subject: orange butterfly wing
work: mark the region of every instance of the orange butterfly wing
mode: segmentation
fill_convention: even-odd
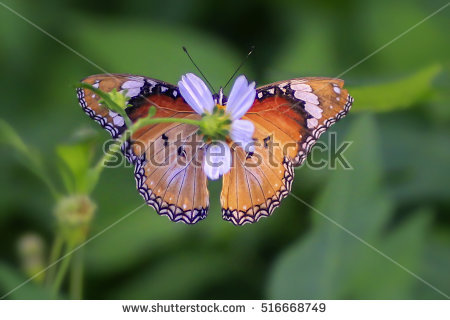
[[[223,218],[232,222],[237,225],[256,222],[262,217],[270,215],[290,191],[294,173],[293,167],[301,165],[310,151],[312,146],[324,131],[347,113],[351,106],[353,99],[343,87],[344,82],[340,79],[322,78],[300,78],[276,83],[257,88],[257,97],[253,105],[243,119],[252,121],[255,126],[255,130],[253,138],[255,142],[255,150],[253,154],[246,154],[240,146],[232,146],[233,164],[232,169],[224,175],[221,199]]]
[[[144,127],[135,132],[122,148],[129,162],[135,164],[135,178],[138,190],[148,204],[154,208],[158,214],[168,216],[170,220],[188,223],[194,223],[206,217],[209,206],[209,194],[207,188],[207,178],[201,167],[204,154],[203,143],[196,126],[177,123],[161,123]],[[177,87],[162,81],[140,76],[117,74],[110,75],[93,75],[82,81],[94,85],[103,91],[108,92],[115,88],[119,91],[126,89],[130,106],[125,110],[132,122],[146,116],[150,107],[155,106],[157,111],[155,117],[167,117],[199,119],[200,117],[182,99]],[[98,103],[99,97],[88,90],[79,88],[77,92],[80,104],[85,112],[103,127],[110,132],[113,138],[117,138],[126,130],[126,126],[120,116]]]

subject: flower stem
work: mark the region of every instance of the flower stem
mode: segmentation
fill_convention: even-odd
[[[181,123],[194,125],[199,126],[203,125],[202,124],[201,120],[188,119],[184,118],[140,118],[134,125],[133,123],[132,130],[130,131],[134,132],[140,128],[144,126],[153,124],[162,123]]]
[[[84,272],[83,265],[83,249],[81,248],[76,252],[74,253],[74,257],[73,262],[71,266],[70,283],[70,298],[80,300],[82,299],[83,285],[83,276]]]
[[[58,233],[57,233],[53,243],[51,251],[49,260],[49,264],[53,263],[57,260],[60,255],[60,253],[64,243],[62,236]],[[57,268],[50,268],[47,273],[46,278],[46,284],[49,285],[53,282],[53,280],[55,273],[55,269]]]
[[[54,297],[56,297],[62,284],[71,260],[71,255],[66,255],[72,250],[72,246],[67,245],[66,247],[66,251],[65,255],[63,255],[64,258],[62,259],[61,264],[55,279],[52,285],[52,293]]]
[[[127,127],[131,127],[132,124],[131,121],[126,114],[125,110],[124,109],[125,106],[120,106],[112,99],[108,93],[104,92],[101,90],[92,86],[92,85],[85,83],[81,82],[76,86],[87,89],[93,92],[103,99],[104,101],[110,109],[114,112],[118,113],[123,117]]]

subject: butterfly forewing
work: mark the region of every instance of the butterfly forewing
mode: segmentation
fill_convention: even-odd
[[[233,165],[231,171],[225,175],[221,197],[224,219],[229,220],[238,225],[255,222],[261,217],[270,215],[284,197],[289,193],[294,173],[292,167],[301,165],[310,151],[313,145],[323,132],[348,112],[351,106],[353,99],[343,87],[344,82],[340,79],[324,78],[299,78],[275,83],[258,88],[255,102],[243,119],[252,121],[255,126],[254,140],[255,150],[253,154],[248,154],[239,146],[232,148],[233,158]],[[260,165],[253,165],[256,160]],[[261,195],[266,198],[261,201]]]
[[[126,96],[129,97],[128,103],[132,106],[126,109],[126,111],[129,117],[133,122],[142,117],[147,116],[150,101],[154,106],[158,107],[158,103],[162,105],[159,109],[160,115],[165,114],[162,110],[189,112],[193,112],[191,108],[181,98],[177,87],[162,81],[141,76],[122,74],[103,74],[87,77],[81,81],[87,83],[105,92],[110,92],[114,89],[120,92],[126,92]],[[98,102],[102,99],[88,89],[78,88],[77,91],[79,103],[87,114],[109,132],[115,139],[126,130],[124,119],[119,115],[113,112]],[[144,104],[145,108],[141,108]]]
[[[249,110],[249,114],[256,113],[266,117],[269,116],[271,121],[277,124],[285,131],[289,128],[294,134],[294,141],[298,143],[297,155],[292,159],[295,166],[301,165],[315,142],[323,132],[338,120],[345,116],[350,109],[353,99],[343,87],[344,81],[340,79],[328,78],[319,78],[300,78],[274,83],[257,89],[257,98],[253,107]],[[291,120],[286,124],[287,119]]]

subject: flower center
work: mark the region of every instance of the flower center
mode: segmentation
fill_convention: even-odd
[[[200,133],[204,135],[204,141],[221,140],[225,141],[229,133],[231,126],[232,121],[229,114],[225,112],[226,108],[225,106],[217,105],[214,108],[212,115],[208,113],[203,113],[200,128]]]

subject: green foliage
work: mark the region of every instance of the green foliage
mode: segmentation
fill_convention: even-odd
[[[30,151],[28,148],[19,136],[15,131],[7,122],[2,119],[0,119],[0,141],[1,143],[9,145],[24,155],[29,157]]]
[[[416,105],[428,98],[433,91],[432,82],[443,68],[437,65],[433,65],[417,72],[412,75],[396,81],[383,82],[382,84],[350,88],[349,91],[356,100],[354,111],[367,110],[382,112],[392,111],[402,109]]]
[[[65,186],[68,193],[88,193],[95,184],[90,177],[90,169],[93,153],[92,145],[85,143],[78,143],[80,144],[62,145],[56,146],[56,153],[60,160],[59,170]]]
[[[48,172],[45,167],[42,160],[41,156],[38,151],[31,148],[25,144],[18,134],[7,122],[0,118],[0,143],[5,144],[13,148],[18,154],[18,158],[21,163],[37,176],[45,183],[54,197],[58,196],[58,192],[48,176]]]
[[[413,298],[409,294],[413,285],[417,280],[380,253],[386,254],[402,265],[418,272],[420,268],[419,262],[424,248],[425,236],[429,227],[431,211],[421,211],[413,214],[411,218],[393,230],[386,231],[388,219],[393,210],[393,205],[381,182],[380,143],[373,117],[365,116],[356,121],[345,140],[354,141],[351,149],[346,155],[355,170],[339,169],[331,173],[329,181],[316,202],[310,212],[314,217],[314,223],[311,230],[307,236],[294,244],[283,254],[275,265],[269,284],[269,297],[279,299],[337,299],[341,298],[384,299]]]
[[[24,286],[17,290],[17,285],[23,283],[30,279],[12,267],[0,262],[0,289],[1,287],[0,295],[4,295],[9,293],[8,298],[11,299],[29,299],[33,300],[40,299],[49,299],[51,295],[50,291],[44,288],[33,282],[27,282]]]

